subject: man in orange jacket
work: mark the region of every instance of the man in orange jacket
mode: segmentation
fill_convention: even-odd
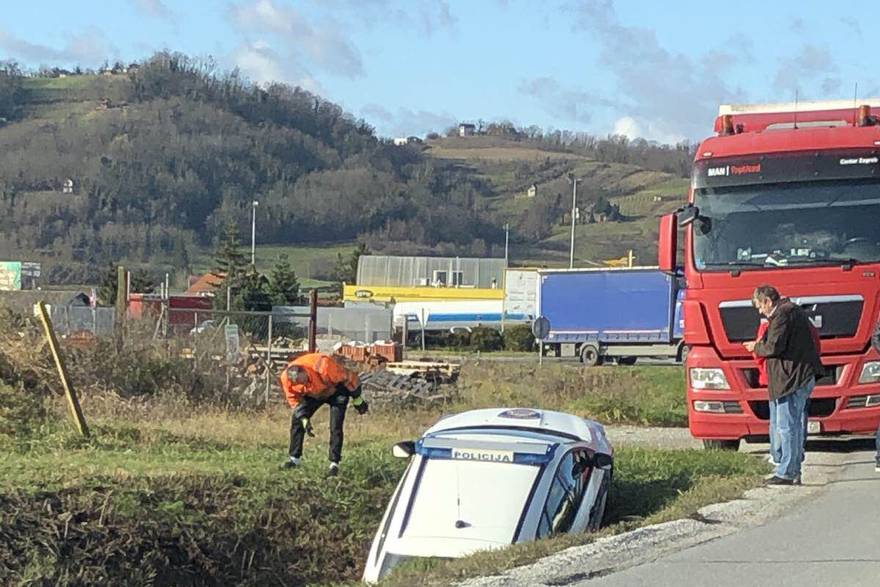
[[[322,353],[307,353],[290,362],[281,376],[281,384],[289,404],[293,409],[290,433],[289,460],[284,464],[284,468],[295,468],[300,464],[305,433],[314,436],[310,422],[312,416],[322,404],[327,404],[330,408],[330,439],[328,476],[336,476],[339,471],[344,434],[343,429],[346,410],[350,397],[357,412],[362,415],[368,412],[368,404],[362,397],[359,377],[355,372],[345,368],[337,359]]]

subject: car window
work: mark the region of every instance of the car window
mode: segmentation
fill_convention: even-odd
[[[583,451],[571,451],[563,457],[553,476],[553,481],[547,494],[547,501],[541,514],[541,520],[538,526],[537,538],[543,538],[550,535],[568,531],[583,497],[583,484],[581,480],[582,475],[574,475],[574,464],[584,457]]]
[[[576,473],[574,464],[583,462],[587,457],[585,451],[579,450],[570,452],[563,457],[555,473],[541,517],[536,538],[543,538],[552,534],[568,532],[582,501],[585,486],[584,473]]]

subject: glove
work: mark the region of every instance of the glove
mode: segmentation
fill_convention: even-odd
[[[369,412],[369,404],[364,400],[361,395],[353,400],[352,404],[359,415],[363,415]]]
[[[300,421],[306,433],[310,437],[315,437],[312,426],[309,419],[304,417]]]

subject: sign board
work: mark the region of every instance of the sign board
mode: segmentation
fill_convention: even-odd
[[[537,270],[507,269],[505,280],[504,305],[505,316],[515,319],[533,319],[537,314],[537,281],[538,275]]]
[[[22,277],[37,278],[41,277],[41,263],[31,262],[21,262],[21,273]]]
[[[226,353],[227,361],[233,363],[238,361],[240,353],[239,326],[235,324],[227,324],[225,327]]]
[[[550,331],[550,324],[549,320],[545,317],[541,316],[534,321],[532,325],[532,332],[536,339],[542,340],[546,338]]]
[[[19,262],[0,262],[0,291],[16,291],[21,289],[22,264]]]

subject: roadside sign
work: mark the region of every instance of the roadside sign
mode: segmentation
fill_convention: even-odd
[[[546,338],[550,331],[550,321],[546,317],[540,316],[533,322],[532,327],[532,332],[536,339],[542,340]]]
[[[239,329],[237,324],[227,324],[225,327],[226,351],[227,361],[231,363],[237,362],[239,357],[240,352]]]
[[[22,265],[20,262],[4,262],[0,261],[0,290],[9,291],[16,291],[21,289]]]
[[[41,277],[41,263],[35,262],[21,262],[21,273],[22,277],[38,278]]]

